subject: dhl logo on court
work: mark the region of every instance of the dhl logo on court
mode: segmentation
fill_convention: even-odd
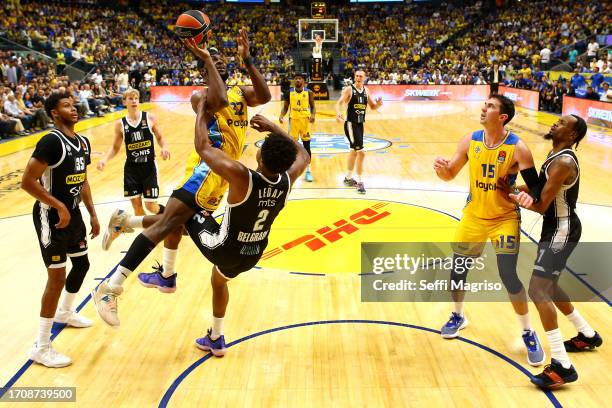
[[[81,183],[85,181],[85,173],[81,173],[77,174],[69,175],[66,177],[66,184],[77,184]]]
[[[151,141],[149,140],[144,141],[130,144],[128,146],[128,150],[135,150],[151,146]]]
[[[372,224],[392,214],[387,211],[377,211],[390,203],[381,202],[357,212],[349,216],[349,220],[341,219],[333,223],[334,228],[327,226],[318,229],[313,233],[304,235],[298,238],[265,252],[261,259],[266,260],[298,246],[303,244],[314,252],[345,237],[343,233],[347,235],[353,234],[359,230],[360,226]]]

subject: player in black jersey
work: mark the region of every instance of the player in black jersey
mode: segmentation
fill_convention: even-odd
[[[123,100],[128,112],[126,116],[117,121],[115,125],[115,136],[111,147],[103,158],[97,164],[98,170],[104,170],[106,163],[114,157],[120,149],[122,142],[125,146],[126,158],[124,169],[124,196],[130,199],[135,215],[145,215],[141,198],[143,197],[146,209],[150,212],[156,214],[160,212],[160,206],[156,201],[159,196],[159,188],[155,158],[155,137],[161,149],[160,154],[163,160],[168,160],[170,156],[166,142],[153,115],[139,110],[139,90],[129,89],[123,93]]]
[[[343,183],[348,186],[356,186],[358,193],[365,194],[365,190],[362,178],[363,164],[365,153],[363,150],[363,144],[364,126],[366,110],[368,106],[375,111],[382,106],[382,98],[377,98],[375,102],[370,98],[368,90],[364,84],[366,78],[365,72],[360,70],[355,72],[354,81],[354,85],[344,88],[340,98],[336,104],[336,118],[338,122],[344,122],[344,130],[349,142],[351,150],[348,159],[348,171]],[[346,118],[342,115],[343,106],[347,104]],[[352,176],[354,168],[356,171],[356,181]]]
[[[196,127],[195,145],[198,153],[211,169],[229,182],[228,204],[220,226],[213,217],[202,212],[194,215],[185,226],[195,244],[206,258],[213,263],[211,282],[213,293],[213,323],[206,336],[196,340],[196,346],[204,350],[209,350],[216,356],[223,356],[225,352],[225,343],[223,335],[223,321],[229,298],[227,281],[252,268],[257,264],[267,245],[269,232],[276,217],[284,207],[293,182],[307,169],[310,157],[303,146],[289,136],[284,130],[261,115],[254,116],[251,120],[251,127],[262,132],[270,132],[257,154],[257,171],[251,170],[219,149],[213,147],[209,140],[204,105],[201,101],[199,105]],[[174,292],[176,288],[175,276],[166,279],[160,272],[138,274],[140,282],[147,287],[155,287],[164,292]],[[147,216],[142,220],[145,227],[154,223],[161,216]],[[101,317],[111,325],[118,320],[116,315],[110,318],[98,308]],[[112,299],[114,310],[116,314],[116,299]],[[106,296],[116,296],[107,292]]]
[[[575,211],[579,188],[580,170],[577,157],[572,147],[579,144],[586,134],[587,126],[583,119],[575,115],[562,116],[551,128],[545,139],[552,140],[553,148],[542,166],[539,177],[542,188],[539,201],[535,201],[528,193],[526,186],[520,186],[520,192],[509,195],[523,207],[544,215],[541,237],[529,289],[529,294],[537,308],[550,345],[551,353],[551,364],[546,366],[542,373],[531,378],[533,383],[544,388],[554,388],[576,380],[578,376],[565,351],[572,352],[599,347],[602,343],[601,337],[591,327],[573,306],[568,296],[558,284],[558,279],[581,236],[581,223]],[[578,335],[564,343],[558,326],[555,306],[565,314],[578,330]]]
[[[50,343],[52,325],[54,321],[76,327],[87,327],[91,325],[91,321],[77,314],[72,305],[89,268],[87,249],[86,228],[78,205],[83,201],[90,215],[92,239],[99,234],[100,228],[94,207],[86,169],[90,162],[91,147],[88,139],[75,133],[74,126],[79,117],[72,98],[69,94],[53,93],[45,102],[46,113],[53,119],[56,128],[40,139],[25,169],[21,187],[36,199],[33,211],[33,217],[43,259],[48,271],[48,281],[42,299],[38,338],[28,356],[34,361],[49,367],[63,367],[72,363],[70,358],[54,351]],[[66,277],[66,258],[71,257],[72,268]],[[62,302],[57,308],[61,292],[65,285]]]

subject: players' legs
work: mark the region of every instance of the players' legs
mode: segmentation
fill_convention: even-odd
[[[302,133],[301,136],[301,140],[304,147],[307,152],[311,158],[312,158],[311,147],[311,141],[310,132],[308,129],[307,131]],[[308,166],[305,173],[305,180],[308,182],[312,182],[313,180],[311,169],[311,167],[312,159],[311,161]],[[308,120],[306,124],[309,124]]]
[[[223,330],[224,319],[229,299],[229,292],[227,283],[231,278],[226,276],[219,270],[218,266],[214,265],[212,270],[211,281],[211,285],[213,293],[212,298],[213,315],[212,320],[212,326],[208,331],[206,336],[201,338],[196,339],[196,346],[201,349],[207,351],[211,351],[213,355],[220,357],[224,356],[226,351]]]
[[[145,214],[142,201],[140,194],[139,196],[133,197],[130,198],[130,202],[132,206],[134,213],[134,215],[139,216],[144,216]]]
[[[355,151],[356,155],[355,161],[356,173],[356,178],[357,182],[362,182],[363,167],[363,163],[365,158],[365,153],[363,150]]]
[[[347,173],[346,178],[348,179],[352,178],[353,172],[354,171],[357,157],[357,151],[351,149],[348,156],[347,165]]]
[[[162,206],[157,203],[157,201],[149,200],[145,200],[144,203],[145,207],[147,211],[153,214],[159,214],[161,210]],[[145,213],[141,214],[144,215],[144,214]],[[139,214],[134,214],[137,215]]]

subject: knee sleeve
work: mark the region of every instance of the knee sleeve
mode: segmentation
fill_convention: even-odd
[[[80,289],[83,282],[86,274],[89,269],[90,265],[87,254],[77,257],[71,257],[72,268],[69,273],[66,279],[65,287],[67,292],[72,293],[77,293]]]
[[[311,156],[310,142],[312,142],[309,140],[307,141],[302,141],[302,143],[305,149],[311,158],[312,154]]]
[[[517,266],[518,254],[498,254],[497,259],[498,269],[500,277],[508,293],[512,294],[516,294],[522,290],[523,286],[517,275]]]

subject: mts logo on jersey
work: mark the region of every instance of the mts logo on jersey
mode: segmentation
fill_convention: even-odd
[[[66,176],[66,184],[70,185],[83,183],[85,180],[85,173],[81,173],[77,174],[74,174]]]
[[[128,144],[128,150],[135,150],[143,148],[150,147],[151,146],[151,142],[150,140],[146,140],[144,141]]]
[[[284,194],[284,191],[275,188],[269,187],[268,188],[260,189],[258,191],[258,199],[259,197],[258,207],[272,207],[276,205],[276,199],[277,199]]]
[[[333,223],[334,228],[327,226],[317,229],[315,233],[304,235],[279,247],[266,251],[261,258],[263,260],[269,259],[284,252],[303,244],[312,251],[316,251],[343,238],[344,234],[349,235],[359,231],[360,226],[369,225],[374,223],[392,214],[387,211],[379,212],[380,209],[390,204],[388,203],[380,202],[372,206],[348,216],[349,220],[341,219]]]

